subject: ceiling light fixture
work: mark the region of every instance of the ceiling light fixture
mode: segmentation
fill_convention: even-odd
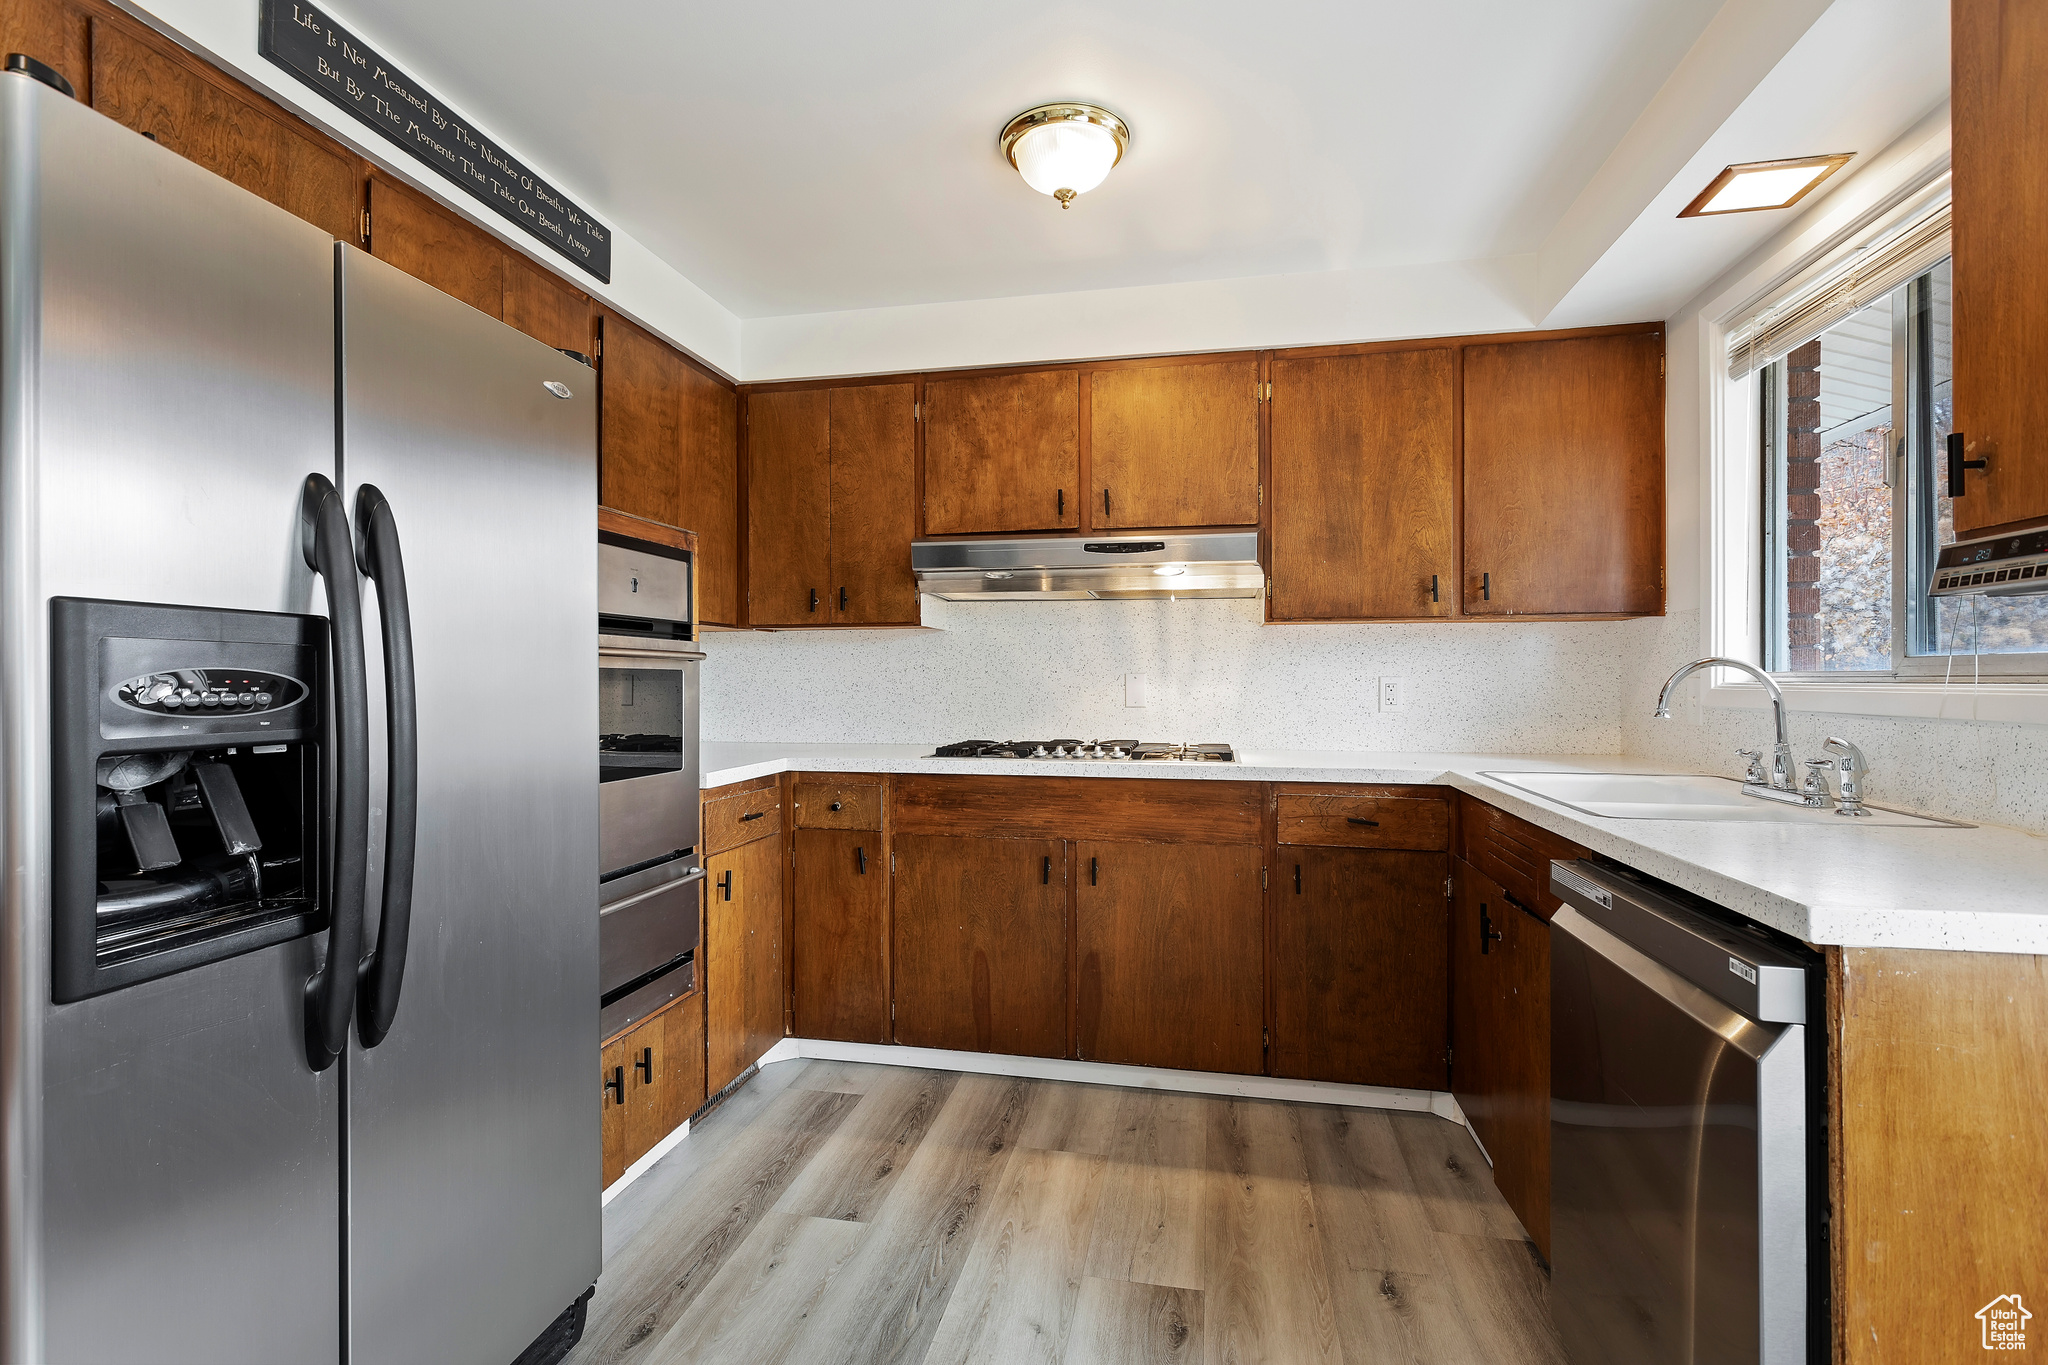
[[[1065,210],[1078,195],[1097,187],[1121,159],[1129,144],[1129,128],[1120,117],[1096,105],[1062,102],[1038,106],[1016,116],[1003,128],[999,144],[1007,159],[1033,189],[1056,198]]]
[[[1777,209],[1792,206],[1853,157],[1853,153],[1736,164],[1728,166],[1679,214],[1680,218]]]

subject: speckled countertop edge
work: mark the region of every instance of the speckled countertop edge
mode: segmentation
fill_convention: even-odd
[[[847,772],[1346,783],[1435,784],[1451,786],[1645,873],[1815,945],[2048,954],[2048,840],[2008,828],[1912,829],[1608,819],[1587,816],[1483,777],[1486,771],[1658,772],[1658,766],[1615,756],[1245,751],[1234,765],[1148,765],[931,759],[927,744],[705,743],[702,784],[707,789],[790,770]]]

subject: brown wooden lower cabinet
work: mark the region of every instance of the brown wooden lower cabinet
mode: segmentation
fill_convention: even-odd
[[[900,835],[892,843],[895,861],[893,927],[894,1039],[903,1045],[1036,1056],[1067,1054],[1067,844],[1059,839]]]
[[[701,983],[706,1002],[707,1090],[713,1094],[724,1088],[784,1036],[783,924],[785,844],[779,837],[765,837],[707,857],[705,862],[707,903]]]
[[[1453,929],[1451,954],[1452,1028],[1451,1088],[1493,1164],[1494,1182],[1546,1260],[1550,1251],[1549,1030],[1550,926],[1493,880],[1460,859],[1454,863]]]
[[[1448,859],[1443,852],[1282,846],[1274,869],[1273,1072],[1281,1076],[1347,1083],[1439,1090],[1447,1085],[1446,1024],[1448,903],[1444,888]]]
[[[1077,1055],[1088,1060],[1217,1072],[1256,1073],[1263,1069],[1263,851],[1256,846],[1087,842],[1076,845]]]
[[[888,889],[888,868],[877,830],[797,829],[792,870],[793,908],[794,1030],[798,1037],[885,1044],[890,1038],[886,948]]]
[[[702,994],[694,992],[676,1000],[606,1043],[601,1052],[602,1087],[602,1183],[609,1186],[631,1165],[696,1112],[706,1098]]]

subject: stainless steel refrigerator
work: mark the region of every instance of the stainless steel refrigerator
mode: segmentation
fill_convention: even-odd
[[[597,939],[595,377],[590,369],[303,223],[21,73],[0,74],[0,925],[0,1119],[4,1119],[4,1341],[7,1360],[506,1364],[571,1332],[599,1268]]]

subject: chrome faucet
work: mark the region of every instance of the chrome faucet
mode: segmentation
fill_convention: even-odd
[[[1836,813],[1843,816],[1868,816],[1872,813],[1862,803],[1862,776],[1868,769],[1867,758],[1855,744],[1838,737],[1829,737],[1823,744],[1824,752],[1837,756],[1834,765],[1839,774],[1838,801]]]
[[[1824,780],[1819,791],[1803,790],[1794,781],[1795,764],[1789,740],[1787,713],[1783,693],[1767,673],[1748,663],[1725,657],[1709,657],[1690,662],[1677,669],[1665,682],[1660,692],[1655,715],[1660,719],[1671,719],[1670,698],[1675,687],[1697,670],[1713,667],[1725,667],[1748,673],[1762,683],[1774,707],[1775,743],[1768,772],[1764,770],[1761,751],[1741,750],[1737,752],[1748,761],[1741,790],[1746,795],[1818,808],[1826,805]]]

